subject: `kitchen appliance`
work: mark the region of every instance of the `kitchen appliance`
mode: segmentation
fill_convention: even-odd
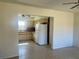
[[[47,45],[47,24],[36,24],[35,29],[35,42],[40,45]]]

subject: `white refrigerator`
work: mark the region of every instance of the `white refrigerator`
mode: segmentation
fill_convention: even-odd
[[[35,42],[40,45],[47,45],[47,24],[36,24],[35,29]]]

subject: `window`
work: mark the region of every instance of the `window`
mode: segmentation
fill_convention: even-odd
[[[18,20],[18,30],[21,31],[25,31],[27,28],[29,21],[28,23],[29,19],[29,16],[25,16],[19,15]]]

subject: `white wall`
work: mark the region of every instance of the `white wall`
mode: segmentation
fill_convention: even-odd
[[[75,13],[74,18],[74,37],[73,35],[74,42],[74,46],[79,47],[79,13]]]
[[[73,45],[73,16],[71,15],[70,15],[65,14],[61,15],[55,19],[54,17],[55,21],[54,22],[54,33],[53,36],[54,34],[53,41],[53,47],[54,49],[59,48],[71,46]]]
[[[54,26],[53,26],[54,28],[52,33],[53,33],[52,37],[53,37],[52,43],[53,43],[52,47],[53,49],[65,47],[70,46],[72,46],[73,38],[73,13],[60,11],[53,10],[47,9],[38,8],[29,6],[14,4],[0,2],[0,14],[2,13],[1,17],[0,17],[1,19],[2,17],[2,22],[0,18],[1,24],[2,23],[4,23],[0,25],[3,29],[2,32],[0,29],[0,34],[2,35],[3,33],[4,37],[0,37],[1,42],[0,45],[0,51],[3,53],[0,53],[0,57],[2,55],[4,57],[9,57],[13,56],[18,55],[18,54],[17,47],[18,49],[17,44],[18,44],[17,37],[17,30],[16,32],[17,26],[15,27],[12,22],[17,20],[17,15],[19,14],[34,15],[49,16],[54,17]]]

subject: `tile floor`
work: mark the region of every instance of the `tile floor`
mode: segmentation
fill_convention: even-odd
[[[73,47],[64,48],[60,49],[53,50],[47,46],[39,46],[32,42],[28,43],[30,42],[26,42],[25,44],[20,44],[19,47],[19,58],[16,58],[17,59],[79,59],[79,48]],[[14,58],[14,59],[15,59],[15,58]]]

